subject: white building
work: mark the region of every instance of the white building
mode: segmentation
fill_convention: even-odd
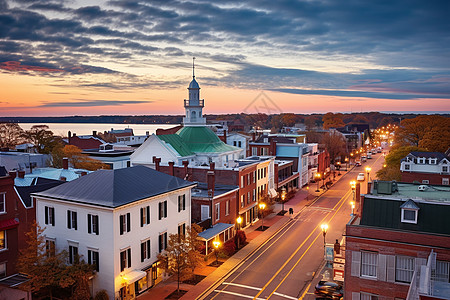
[[[92,295],[104,288],[111,299],[131,299],[161,280],[161,271],[158,267],[157,254],[166,248],[169,235],[184,231],[191,222],[191,189],[195,184],[154,170],[143,166],[138,166],[117,170],[100,170],[43,192],[32,194],[36,199],[36,220],[45,230],[46,243],[50,249],[54,247],[58,250],[67,250],[69,254],[69,263],[73,263],[78,255],[87,262],[97,266],[98,272],[91,282]]]
[[[240,156],[240,158],[244,158],[248,155],[249,144],[251,137],[240,133],[232,132],[233,133],[228,133],[226,139],[226,143],[235,147],[241,148],[243,151]]]

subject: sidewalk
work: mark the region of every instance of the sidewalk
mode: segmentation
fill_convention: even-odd
[[[224,263],[218,268],[205,265],[197,268],[194,273],[206,276],[201,282],[196,285],[181,284],[180,289],[188,291],[181,299],[185,300],[190,299],[195,299],[203,294],[222,279],[232,270],[239,267],[240,263],[254,252],[289,221],[290,217],[288,212],[283,216],[277,214],[282,208],[282,204],[275,204],[273,213],[264,218],[264,226],[270,227],[263,231],[258,231],[257,228],[261,226],[262,220],[259,220],[251,225],[243,229],[246,235],[248,244],[232,256],[226,260],[220,260]],[[320,192],[315,192],[315,184],[311,184],[309,190],[305,187],[297,191],[294,197],[284,204],[284,210],[289,211],[289,207],[294,209],[294,217],[299,214],[304,207],[309,205],[318,197],[327,191],[320,188]],[[141,295],[137,297],[140,300],[149,300],[164,299],[177,289],[177,280],[168,279],[158,284]],[[336,181],[343,177],[346,172],[341,171],[341,176],[336,176]],[[207,264],[211,263],[215,258],[208,260]]]

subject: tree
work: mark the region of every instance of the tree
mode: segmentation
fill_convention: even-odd
[[[344,127],[345,125],[345,123],[343,121],[343,115],[341,114],[334,114],[330,112],[327,112],[322,118],[323,124],[323,128],[326,129],[333,128],[337,128]]]
[[[48,130],[50,128],[46,125],[33,125],[30,129],[23,132],[22,137],[27,141],[35,145],[39,153],[49,154],[55,146],[62,143],[62,137],[54,136],[52,131]]]
[[[333,131],[326,133],[323,137],[322,142],[325,146],[326,149],[330,156],[331,164],[334,164],[336,157],[346,153],[346,141],[344,136],[339,132],[335,131]]]
[[[202,262],[202,256],[198,250],[199,246],[199,242],[197,239],[198,234],[201,230],[199,226],[195,224],[186,230],[186,235],[170,234],[167,247],[163,253],[158,254],[158,257],[165,272],[171,275],[175,275],[177,279],[177,292],[179,292],[180,282],[191,277],[196,266],[200,265]]]
[[[429,151],[445,152],[450,145],[450,118],[438,115],[423,115],[410,119],[404,119],[395,133],[395,141],[398,146],[414,146],[422,148]]]
[[[81,149],[73,145],[66,145],[63,147],[55,147],[52,153],[53,160],[52,165],[57,168],[62,168],[62,162],[63,158],[67,157],[70,163],[74,168],[83,169],[94,171],[100,169],[109,169],[108,165],[98,160],[90,158],[85,154],[83,154]]]
[[[23,136],[22,136],[24,132],[22,128],[16,123],[0,123],[0,148],[6,148],[11,149],[20,144],[24,142]]]

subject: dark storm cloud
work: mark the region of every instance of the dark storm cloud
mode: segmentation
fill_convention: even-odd
[[[58,102],[46,103],[39,106],[40,107],[90,107],[111,106],[120,106],[129,104],[133,104],[152,103],[153,101],[128,100],[97,100],[77,99],[80,101],[68,102]]]

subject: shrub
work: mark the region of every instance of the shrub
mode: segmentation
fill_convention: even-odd
[[[97,292],[94,298],[94,300],[109,300],[109,297],[106,291],[107,290],[101,290]]]
[[[223,246],[223,250],[224,254],[228,256],[232,256],[235,252],[236,250],[236,246],[234,240],[231,239],[226,242],[225,242]]]
[[[246,241],[246,236],[244,231],[240,230],[237,230],[235,236],[235,244],[237,245],[238,242],[237,242],[239,238],[239,244],[241,248],[245,243]]]

